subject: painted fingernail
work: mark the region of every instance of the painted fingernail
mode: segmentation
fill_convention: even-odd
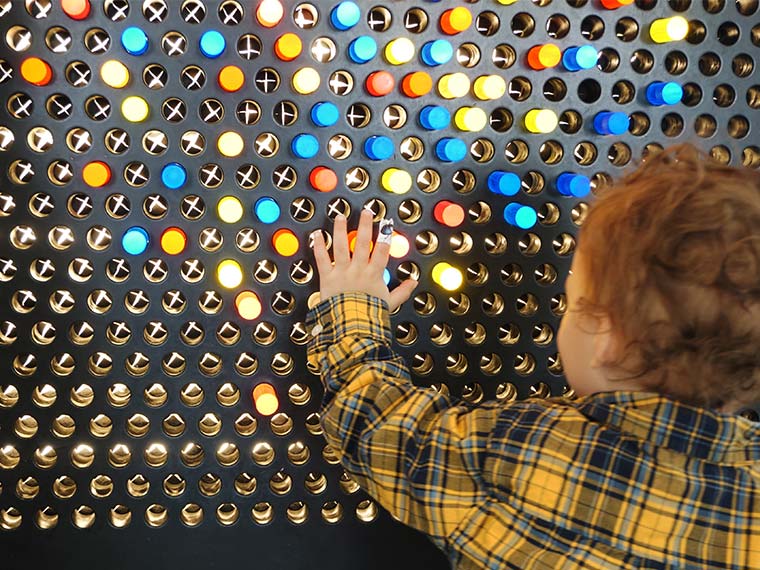
[[[394,223],[392,218],[390,219],[384,218],[380,221],[378,233],[377,243],[390,243],[391,241],[394,228]]]

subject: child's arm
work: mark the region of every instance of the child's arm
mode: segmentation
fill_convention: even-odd
[[[325,391],[321,410],[321,419],[327,441],[340,453],[343,466],[355,476],[363,487],[399,520],[426,533],[443,548],[447,548],[446,539],[470,510],[485,498],[481,475],[489,436],[503,407],[502,403],[492,402],[474,409],[465,405],[453,406],[449,397],[432,389],[414,386],[402,357],[393,351],[388,303],[378,297],[357,291],[335,295],[317,305],[307,316],[307,327],[319,331],[309,342],[308,351],[309,368],[320,373]]]

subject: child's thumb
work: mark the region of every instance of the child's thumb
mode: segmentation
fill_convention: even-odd
[[[389,305],[392,311],[393,310],[404,302],[409,299],[414,290],[418,286],[419,282],[412,279],[407,279],[390,292],[390,301]]]

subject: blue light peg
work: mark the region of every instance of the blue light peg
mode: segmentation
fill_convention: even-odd
[[[598,58],[598,52],[592,45],[584,45],[569,48],[563,53],[562,60],[563,66],[569,71],[576,71],[590,69],[596,65]]]
[[[570,196],[578,198],[583,197],[589,194],[591,190],[590,179],[583,175],[568,172],[564,172],[557,177],[556,184],[557,189],[563,196]]]
[[[187,173],[185,169],[180,163],[173,162],[163,166],[161,173],[161,179],[164,186],[170,189],[179,189],[186,183],[187,177]]]
[[[437,39],[424,43],[420,51],[420,56],[424,64],[432,67],[444,64],[452,59],[454,52],[453,46],[447,40],[441,39]]]
[[[435,152],[438,159],[444,162],[456,162],[464,159],[467,154],[467,145],[463,140],[450,137],[446,137],[439,140],[435,146]]]
[[[421,110],[419,114],[419,122],[424,129],[432,131],[444,129],[450,124],[451,116],[450,112],[445,107],[432,105],[428,105]]]
[[[312,108],[310,114],[311,119],[314,124],[319,127],[325,127],[334,125],[339,119],[340,115],[338,107],[333,102],[318,102]]]
[[[394,152],[394,146],[393,142],[389,137],[383,136],[371,136],[364,142],[364,151],[368,158],[375,161],[385,160],[392,157]]]
[[[279,219],[280,215],[280,208],[277,202],[272,197],[262,197],[255,202],[254,209],[256,215],[262,223],[269,224],[273,223]]]
[[[534,208],[517,202],[511,202],[504,208],[504,217],[507,222],[522,229],[528,229],[534,226],[537,221],[537,214]]]
[[[516,174],[511,172],[499,171],[493,171],[488,175],[487,182],[488,189],[494,193],[509,196],[517,195],[521,187],[521,178]]]
[[[291,145],[291,149],[295,156],[299,158],[306,159],[316,156],[319,150],[319,143],[317,138],[313,135],[304,133],[305,134],[300,134],[293,138]]]
[[[334,28],[341,31],[347,30],[355,26],[359,21],[361,16],[359,7],[355,2],[349,1],[343,1],[336,5],[330,12],[330,21]]]
[[[142,55],[147,51],[149,43],[146,33],[142,29],[132,26],[127,28],[122,32],[121,39],[121,43],[125,51],[131,55],[136,56]]]
[[[212,59],[218,58],[225,51],[226,45],[226,41],[223,35],[219,32],[215,30],[206,30],[201,36],[199,43],[199,48],[202,54],[206,57]]]
[[[361,64],[365,63],[373,59],[377,53],[378,50],[376,41],[370,36],[363,35],[356,38],[349,43],[348,51],[349,57],[355,62]]]
[[[127,229],[123,235],[122,240],[122,246],[125,252],[131,255],[140,255],[146,250],[150,242],[149,235],[146,230],[138,226],[134,226]]]
[[[658,82],[650,83],[646,90],[646,96],[647,100],[650,104],[655,106],[668,105],[673,105],[680,102],[683,96],[683,88],[678,83],[672,82]]]
[[[600,112],[595,117],[593,123],[595,131],[601,135],[619,135],[627,132],[630,124],[629,116],[625,113],[621,112]]]

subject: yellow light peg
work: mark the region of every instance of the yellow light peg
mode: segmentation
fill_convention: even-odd
[[[475,132],[483,130],[488,123],[488,116],[483,109],[476,107],[462,107],[455,112],[454,119],[455,124],[459,130],[467,132]]]
[[[127,121],[135,123],[143,122],[149,116],[149,106],[146,100],[138,96],[129,96],[122,101],[121,108],[122,115]]]
[[[243,271],[241,266],[237,261],[230,259],[222,260],[217,267],[217,278],[220,285],[226,288],[231,289],[238,287],[243,282]]]
[[[653,41],[657,43],[663,43],[682,40],[687,36],[688,30],[688,20],[682,16],[676,16],[672,17],[658,19],[653,21],[650,26],[650,36]]]
[[[558,124],[558,118],[555,112],[550,109],[532,109],[525,115],[525,127],[529,132],[539,134],[547,134],[553,132],[556,128]]]
[[[434,282],[435,282],[447,291],[455,291],[462,285],[464,278],[461,271],[447,262],[440,262],[435,264],[432,270],[432,277]]]
[[[231,224],[236,223],[242,219],[244,212],[243,206],[239,199],[233,196],[223,196],[217,204],[217,215],[221,221]]]
[[[391,237],[389,256],[397,259],[406,256],[410,250],[410,244],[408,238],[396,232],[394,232]]]
[[[511,5],[517,2],[519,0],[497,0],[498,3],[502,5]]]
[[[477,78],[473,84],[473,91],[476,97],[481,100],[493,100],[500,99],[506,93],[507,85],[505,79],[498,75],[485,75]]]
[[[412,186],[412,177],[407,171],[396,168],[389,168],[384,171],[381,176],[381,186],[388,191],[397,194],[403,194],[409,192]]]
[[[313,93],[319,88],[321,81],[320,75],[318,71],[311,67],[304,67],[297,70],[293,75],[291,83],[294,90],[301,95],[305,95]]]
[[[438,91],[441,96],[447,99],[454,99],[467,95],[470,89],[470,79],[464,72],[456,72],[455,73],[443,75],[438,82]]]
[[[414,58],[416,49],[414,44],[409,38],[399,37],[389,42],[386,46],[384,52],[385,57],[388,62],[393,65],[401,65],[409,62]]]
[[[101,78],[105,84],[118,90],[124,87],[129,83],[130,75],[128,68],[120,61],[116,60],[108,60],[102,64],[100,71]]]
[[[225,157],[237,157],[244,151],[244,142],[243,138],[239,133],[232,131],[225,131],[217,138],[217,148],[221,155]]]
[[[279,0],[262,0],[256,10],[256,19],[263,27],[270,28],[277,26],[284,17],[284,8],[282,4]]]
[[[259,317],[262,311],[262,304],[257,294],[251,291],[242,291],[236,296],[235,303],[239,316],[246,320],[253,320]]]

